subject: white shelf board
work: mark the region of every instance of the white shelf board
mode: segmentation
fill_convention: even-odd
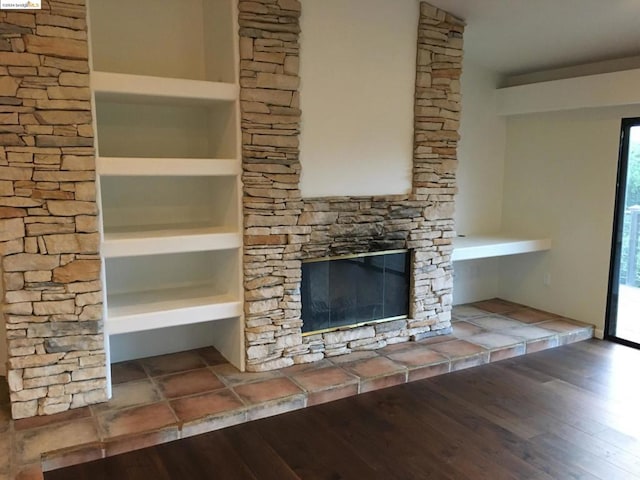
[[[527,253],[548,250],[551,248],[551,239],[545,238],[525,238],[507,234],[486,234],[482,235],[470,235],[462,237],[456,237],[453,241],[453,247],[452,260],[456,261],[476,259]]]
[[[113,101],[132,102],[182,104],[196,104],[220,102],[234,102],[238,96],[238,86],[233,83],[213,82],[197,80],[160,77],[93,71],[91,75],[91,87],[97,98]]]
[[[240,173],[240,162],[235,159],[204,159],[182,158],[149,158],[127,157],[99,157],[96,162],[97,174],[104,176],[232,176]]]
[[[230,295],[212,295],[209,287],[185,287],[163,290],[112,295],[108,296],[108,309],[105,327],[108,335],[119,334],[212,321],[242,316],[242,304],[237,298]]]
[[[238,231],[230,227],[213,227],[186,225],[157,225],[143,227],[112,229],[106,229],[101,249],[104,258],[110,258],[175,253],[218,250],[239,248],[242,244],[242,236]]]

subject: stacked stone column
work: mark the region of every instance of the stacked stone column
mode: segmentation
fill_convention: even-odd
[[[414,249],[411,317],[415,320],[411,324],[414,328],[429,327],[432,331],[450,327],[453,279],[451,258],[452,239],[455,235],[453,216],[456,189],[457,148],[461,106],[460,83],[462,68],[464,23],[442,10],[423,2],[420,6],[416,75],[413,178],[413,190],[410,200],[423,208],[418,228],[410,231],[408,246]]]
[[[0,11],[0,202],[0,252],[3,292],[2,312],[6,326],[8,354],[7,373],[14,419],[54,413],[106,400],[106,373],[102,318],[102,303],[95,179],[95,168],[85,7],[82,1],[44,0],[41,11]]]
[[[292,365],[302,344],[300,312],[301,245],[308,237],[311,227],[296,225],[303,206],[298,188],[300,171],[299,154],[300,111],[299,106],[299,19],[301,7],[299,0],[266,0],[248,1],[240,0],[239,5],[243,175],[244,189],[244,269],[247,369],[253,371],[274,369]]]

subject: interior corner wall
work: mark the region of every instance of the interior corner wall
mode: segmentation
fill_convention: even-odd
[[[403,194],[410,193],[412,178],[414,99],[416,67],[417,23],[420,7],[416,0],[305,0],[301,18],[300,94],[304,118],[301,126],[300,149],[302,170],[300,188],[303,197],[350,196]]]
[[[463,104],[460,129],[461,138],[458,150],[458,167],[457,174],[458,188],[455,217],[457,234],[462,234],[499,232],[501,226],[504,160],[506,139],[506,118],[497,115],[495,98],[499,75],[466,60],[464,60],[461,84]]]
[[[504,158],[506,138],[506,119],[496,114],[495,91],[499,81],[498,75],[465,59],[463,69],[461,86],[463,104],[460,129],[461,138],[458,150],[459,163],[457,173],[458,188],[455,211],[456,231],[459,234],[491,233],[501,231]],[[495,259],[484,259],[454,262],[454,280],[453,301],[455,305],[496,297],[499,292],[499,261]]]
[[[621,118],[640,116],[640,107],[620,108],[590,109],[510,117],[507,122],[507,137],[502,224],[503,229],[552,238],[552,249],[548,252],[508,257],[501,260],[500,279],[500,297],[596,325],[597,333],[602,333],[605,317]],[[545,287],[543,280],[546,273],[550,275],[551,283]]]

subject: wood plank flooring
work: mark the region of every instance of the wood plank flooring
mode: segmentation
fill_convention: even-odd
[[[625,480],[640,479],[640,352],[623,346],[596,340],[591,340],[386,389],[126,454],[46,473],[45,480],[72,479],[256,479],[260,480],[327,479],[467,479],[471,480],[528,479],[588,479]]]

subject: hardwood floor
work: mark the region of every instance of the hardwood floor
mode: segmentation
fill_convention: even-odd
[[[607,342],[591,340],[353,397],[126,454],[46,473],[44,479],[253,479],[266,480],[311,479],[536,479],[640,479],[640,389],[637,372],[640,365],[640,351]]]

